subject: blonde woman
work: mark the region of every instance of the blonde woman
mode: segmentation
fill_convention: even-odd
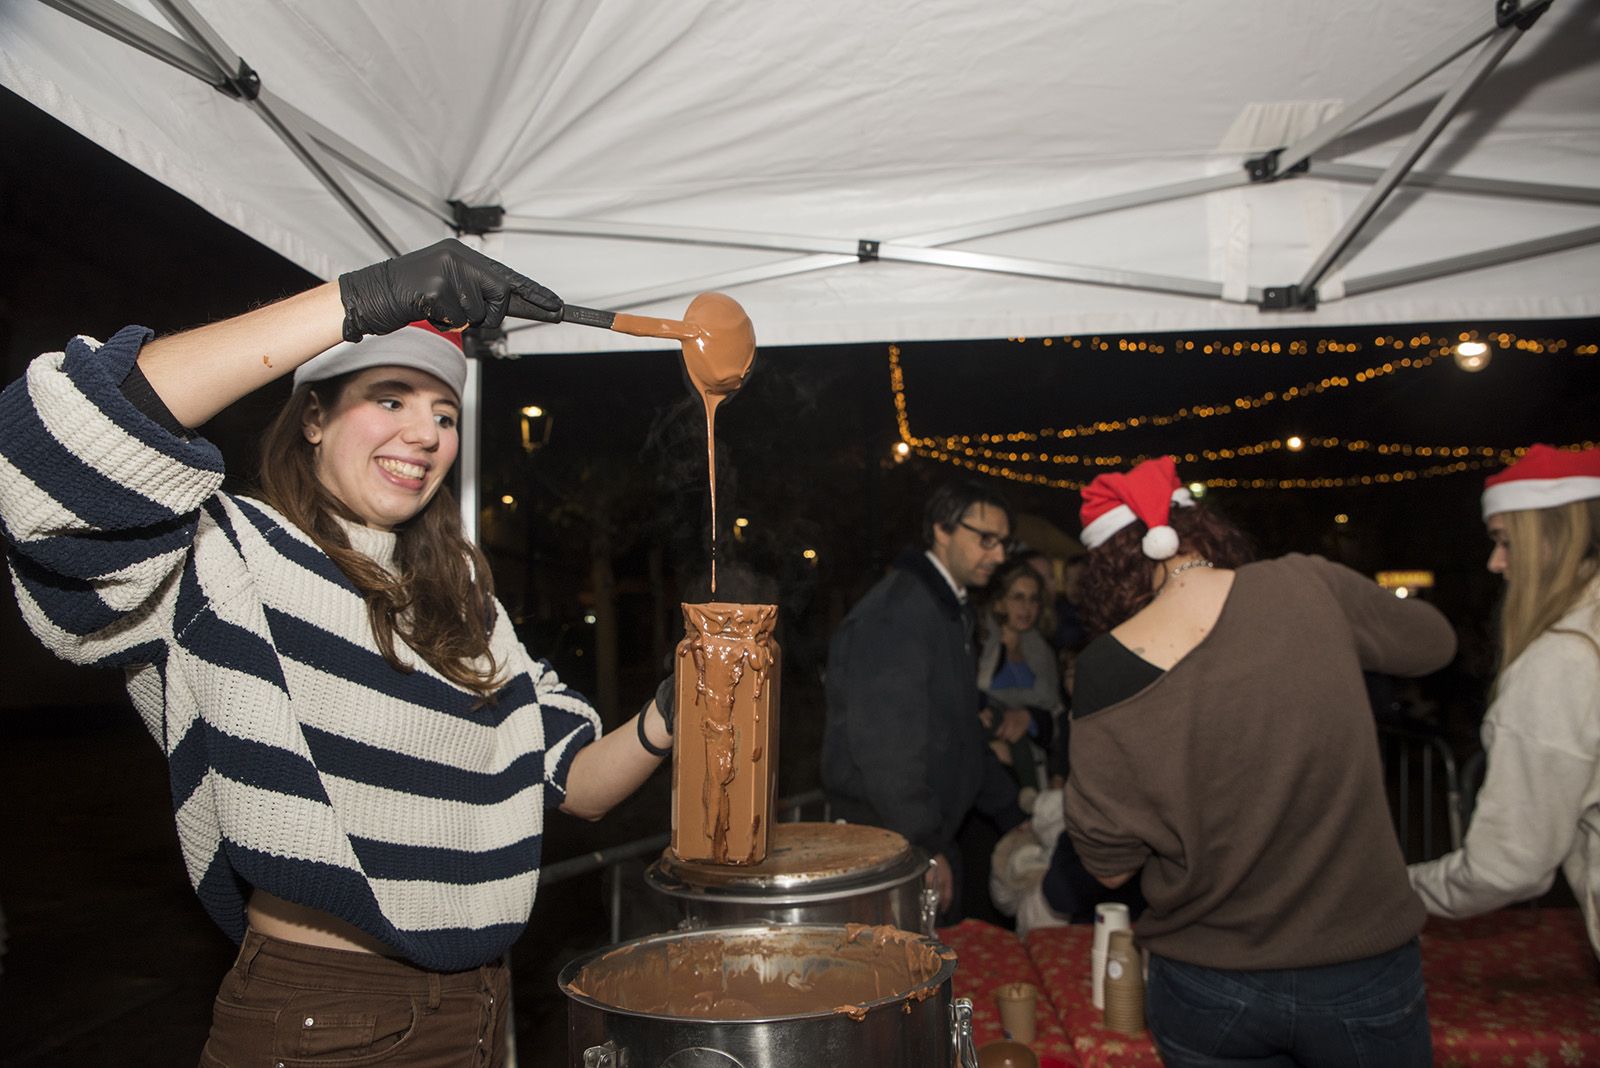
[[[1027,563],[1011,563],[990,583],[993,594],[985,614],[977,681],[987,705],[980,715],[1002,762],[1010,766],[1021,787],[1036,792],[1048,786],[1044,757],[1054,738],[1063,704],[1055,655],[1042,633],[1044,586],[1039,574]]]
[[[1409,868],[1410,881],[1431,914],[1452,917],[1476,915],[1543,894],[1562,870],[1583,912],[1592,946],[1600,956],[1600,576],[1600,449],[1571,452],[1535,444],[1519,462],[1487,480],[1483,501],[1484,518],[1493,545],[1487,566],[1506,580],[1501,636],[1500,670],[1481,735],[1487,758],[1485,778],[1462,850]]]

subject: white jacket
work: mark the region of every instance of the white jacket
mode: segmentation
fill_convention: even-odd
[[[1431,915],[1467,917],[1541,895],[1551,887],[1557,867],[1563,871],[1583,911],[1591,944],[1600,956],[1600,579],[1587,589],[1578,606],[1536,639],[1507,669],[1480,731],[1487,758],[1486,774],[1462,849],[1441,858],[1409,867],[1410,881]]]

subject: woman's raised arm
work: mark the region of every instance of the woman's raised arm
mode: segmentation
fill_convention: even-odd
[[[563,303],[553,292],[456,240],[451,239],[341,276],[335,281],[228,320],[150,342],[139,354],[138,368],[175,418],[186,427],[198,427],[239,398],[293,370],[339,341],[392,332],[413,321],[427,320],[441,329],[499,325],[506,315],[559,322]]]
[[[199,427],[235,401],[283,375],[291,373],[303,363],[340,341],[344,315],[336,281],[230,319],[151,341],[139,352],[138,368],[174,417],[186,427]]]

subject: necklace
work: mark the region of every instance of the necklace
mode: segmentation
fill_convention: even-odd
[[[1214,563],[1201,557],[1174,568],[1168,573],[1166,579],[1156,591],[1154,596],[1158,597],[1170,584],[1172,579],[1188,570],[1199,568],[1214,568]]]

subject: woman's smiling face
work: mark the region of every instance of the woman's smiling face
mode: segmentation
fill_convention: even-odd
[[[331,410],[324,409],[313,396],[301,425],[306,438],[315,448],[313,469],[324,487],[367,526],[388,531],[416,516],[438,490],[459,452],[459,402],[454,392],[439,379],[416,368],[382,366],[359,371],[349,380]]]

